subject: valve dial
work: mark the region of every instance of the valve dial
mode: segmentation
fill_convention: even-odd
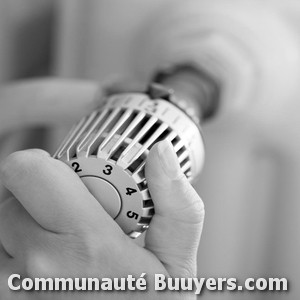
[[[183,105],[177,105],[174,101],[174,96],[167,92],[161,93],[162,89],[154,86],[146,93],[124,93],[107,96],[103,106],[82,119],[70,132],[59,148],[54,157],[66,163],[76,172],[88,189],[110,215],[130,237],[135,238],[148,228],[154,212],[154,207],[148,187],[144,170],[147,156],[152,146],[161,140],[168,139],[172,144],[177,155],[182,171],[190,181],[200,172],[204,159],[204,150],[202,138],[196,118],[186,111]]]

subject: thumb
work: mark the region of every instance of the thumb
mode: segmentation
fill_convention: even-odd
[[[165,266],[171,276],[186,276],[191,277],[196,275],[197,257],[197,251],[200,240],[204,218],[204,206],[202,201],[181,170],[178,160],[172,145],[167,139],[153,146],[149,154],[146,166],[146,176],[155,207],[155,214],[151,222],[151,225],[147,233],[145,243],[146,248],[155,254]]]

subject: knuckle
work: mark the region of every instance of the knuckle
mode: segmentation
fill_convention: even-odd
[[[20,174],[20,173],[24,168],[24,167],[30,163],[30,157],[28,157],[28,153],[25,151],[19,151],[11,154],[3,161],[0,167],[0,171],[2,178],[5,182],[12,179]]]
[[[49,275],[53,276],[55,272],[52,271],[53,264],[47,256],[40,252],[36,251],[31,251],[26,253],[26,257],[24,257],[24,263],[26,275],[33,278],[36,277],[48,277]]]
[[[8,198],[0,203],[0,219],[2,225],[4,223],[11,218],[11,214],[17,209],[20,209],[17,207],[18,201],[13,197]]]
[[[0,167],[0,172],[1,178],[3,181],[7,181],[12,175],[14,172],[16,160],[18,157],[19,153],[16,152],[11,154],[2,161]]]
[[[30,170],[34,168],[38,168],[40,164],[40,155],[37,154],[43,152],[41,149],[41,152],[36,149],[31,150],[26,150],[14,152],[4,159],[0,166],[0,172],[1,178],[4,183],[8,183],[12,180],[19,178],[20,176],[24,176]]]
[[[205,216],[205,207],[204,203],[200,197],[198,195],[198,202],[197,200],[195,207],[196,205],[196,208],[198,215],[202,217],[202,220]]]
[[[90,252],[94,255],[99,256],[103,256],[103,257],[111,255],[119,255],[118,250],[120,246],[119,239],[115,239],[111,237],[101,238],[97,236],[93,236],[95,237],[90,238],[88,243]]]
[[[189,210],[190,220],[193,221],[195,223],[202,223],[204,219],[205,215],[205,209],[204,204],[201,198],[197,195],[197,197],[190,198],[189,204],[188,204],[186,208],[188,212]]]
[[[124,242],[122,239],[115,236],[108,236],[104,237],[100,235],[89,234],[84,237],[84,246],[81,250],[80,253],[87,261],[92,262],[97,262],[101,265],[108,264],[110,265],[120,257],[122,256],[122,249],[124,249]]]
[[[205,214],[205,209],[204,204],[201,198],[191,184],[185,180],[177,184],[174,188],[177,201],[175,202],[178,207],[174,207],[174,212],[177,216],[177,217],[186,222],[191,223],[196,223],[198,224],[203,222]]]

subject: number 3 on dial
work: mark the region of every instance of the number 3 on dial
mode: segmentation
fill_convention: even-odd
[[[106,165],[104,170],[103,171],[104,174],[107,175],[111,175],[113,168],[111,165]]]

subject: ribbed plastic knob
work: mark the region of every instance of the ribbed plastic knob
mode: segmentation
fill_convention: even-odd
[[[204,150],[202,136],[196,123],[179,107],[173,103],[171,97],[155,98],[160,95],[158,88],[154,87],[150,93],[129,93],[117,94],[106,97],[104,105],[81,120],[70,132],[59,148],[54,157],[65,162],[78,174],[89,190],[104,208],[126,233],[133,238],[141,234],[149,225],[154,212],[153,204],[145,176],[144,169],[148,152],[154,144],[164,139],[169,139],[174,147],[182,170],[188,179],[192,180],[201,170],[204,159]]]

